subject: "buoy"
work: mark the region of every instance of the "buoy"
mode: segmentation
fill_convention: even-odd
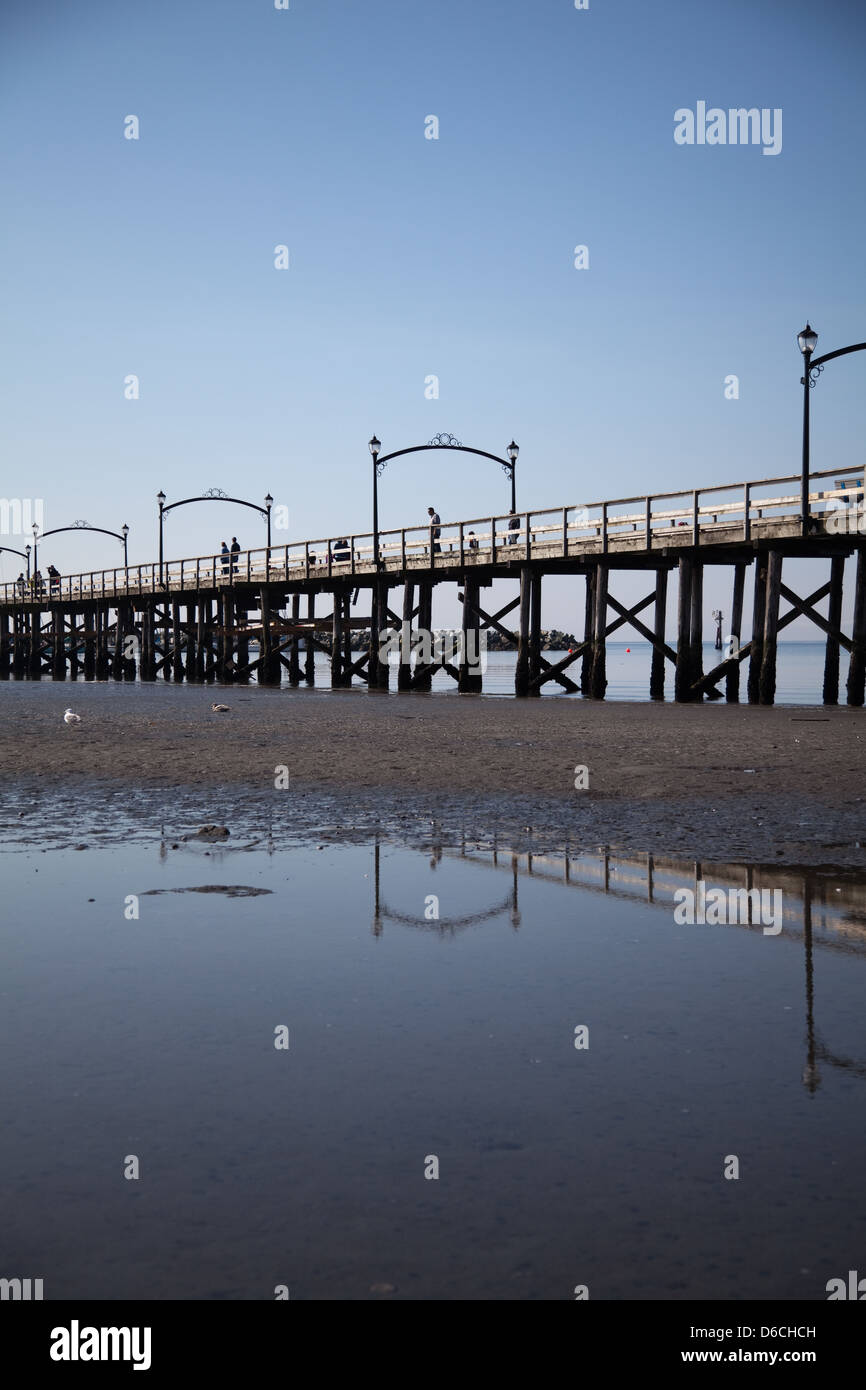
[[[628,655],[630,652],[630,648],[627,648],[626,651]]]

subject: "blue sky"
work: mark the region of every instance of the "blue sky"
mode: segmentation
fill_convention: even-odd
[[[2,198],[2,494],[45,498],[46,528],[82,518],[113,529],[128,521],[132,561],[155,557],[157,490],[174,500],[213,486],[258,501],[268,490],[291,510],[291,539],[369,527],[371,432],[394,450],[448,431],[478,448],[500,453],[513,435],[520,444],[518,506],[542,507],[796,471],[799,467],[801,391],[796,334],[808,315],[820,333],[819,352],[865,339],[863,251],[864,10],[852,0],[805,3],[591,0],[588,12],[565,0],[365,0],[293,0],[287,12],[264,0],[29,5],[10,0],[3,6],[0,105]],[[382,527],[421,521],[429,501],[448,519],[507,510],[507,480],[495,465],[464,455],[418,454],[389,467],[381,482]],[[830,364],[813,395],[813,466],[834,468],[863,459],[866,357]],[[752,146],[676,146],[673,113],[702,99],[710,106],[783,109],[783,149],[775,158]],[[167,523],[171,556],[205,553],[227,532],[252,545],[262,540],[255,514],[216,504],[182,509]],[[107,538],[58,537],[51,556],[64,572],[115,561],[119,547]],[[581,603],[560,583],[545,621],[573,627]],[[275,245],[289,246],[290,270],[274,269]],[[140,377],[140,400],[124,399],[124,378]],[[589,246],[589,269],[574,269],[575,245]],[[128,114],[140,118],[140,140],[123,137]],[[727,374],[739,376],[739,400],[724,399]],[[424,139],[426,116],[439,117],[439,140]],[[439,400],[425,399],[425,378],[439,376]],[[3,577],[18,571],[16,557],[0,556]],[[724,601],[710,583],[706,605]]]

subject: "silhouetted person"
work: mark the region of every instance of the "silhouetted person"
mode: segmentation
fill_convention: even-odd
[[[430,519],[430,525],[432,529],[433,545],[433,553],[437,554],[441,553],[441,547],[439,540],[441,533],[440,517],[432,505],[428,509],[428,515]]]
[[[222,570],[224,575],[228,574],[231,558],[229,549],[224,539],[221,544]]]
[[[239,543],[237,537],[233,537],[232,543],[230,548],[231,556],[231,568],[233,573],[238,571],[238,558],[241,548]]]

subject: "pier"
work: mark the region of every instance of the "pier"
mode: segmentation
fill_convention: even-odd
[[[747,664],[746,697],[750,703],[774,703],[778,637],[797,616],[807,617],[825,636],[823,703],[838,704],[840,648],[850,654],[846,703],[862,707],[866,677],[866,525],[862,466],[810,474],[806,520],[798,475],[442,523],[279,544],[244,551],[82,572],[56,579],[0,585],[0,680],[97,679],[312,685],[315,651],[327,652],[332,687],[390,688],[389,646],[400,644],[395,686],[402,691],[429,691],[435,669],[444,668],[464,694],[483,691],[483,674],[475,658],[483,631],[495,631],[517,647],[515,695],[532,698],[551,680],[567,692],[602,700],[606,687],[606,640],[626,626],[650,642],[653,652],[649,694],[661,698],[667,662],[673,667],[675,700],[740,699],[740,669]],[[557,575],[575,578],[573,613],[583,615],[583,640],[554,664],[541,653],[544,580]],[[730,570],[730,620],[717,665],[705,672],[703,662],[703,576],[708,564]],[[429,655],[434,589],[453,584],[462,608],[462,641],[457,662]],[[804,597],[783,582],[786,559],[813,561],[816,581]],[[624,571],[645,571],[648,592],[629,606],[616,597],[617,576]],[[852,631],[841,627],[845,558],[857,556]],[[485,595],[494,580],[513,583],[513,594],[495,613]],[[676,633],[665,631],[670,578],[677,583]],[[748,578],[752,595],[751,637],[740,641]],[[360,628],[369,634],[363,651],[352,650],[351,633]],[[828,598],[827,617],[816,610]]]

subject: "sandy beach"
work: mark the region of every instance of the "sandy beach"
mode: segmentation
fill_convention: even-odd
[[[709,857],[860,867],[866,862],[863,790],[863,711],[847,709],[708,705],[696,706],[384,695],[355,692],[45,684],[0,686],[0,758],[4,773],[5,825],[40,804],[43,822],[68,814],[69,796],[82,810],[106,797],[142,796],[194,821],[275,810],[286,830],[313,834],[324,824],[338,831],[374,824],[403,833],[434,818],[450,835],[487,833],[492,825],[524,846],[582,842]],[[67,704],[82,714],[82,724],[69,728],[61,719]],[[575,790],[575,767],[587,767],[589,788]],[[288,787],[275,788],[276,768],[288,768]],[[227,715],[210,712],[214,699],[230,705]]]

